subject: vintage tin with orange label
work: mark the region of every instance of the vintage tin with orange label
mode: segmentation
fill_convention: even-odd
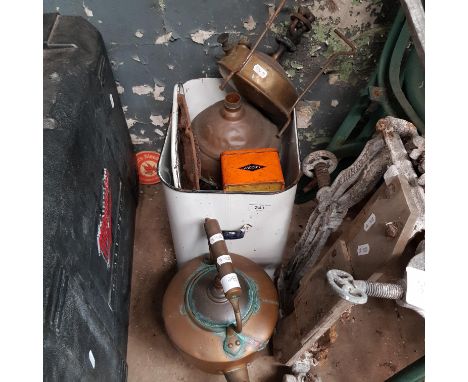
[[[157,168],[160,156],[159,152],[149,151],[141,151],[136,154],[136,163],[138,171],[138,175],[139,183],[143,185],[149,185],[159,183],[160,179],[157,173]]]
[[[250,149],[244,150],[226,151],[221,154],[221,162],[223,185],[224,192],[271,192],[284,190],[284,179],[281,167],[279,155],[277,150],[273,148],[262,148],[258,149]]]

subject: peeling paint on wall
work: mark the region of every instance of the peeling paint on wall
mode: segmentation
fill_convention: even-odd
[[[136,145],[145,144],[149,144],[150,142],[150,138],[144,137],[146,138],[140,137],[134,134],[130,134],[131,139],[133,144]]]
[[[141,60],[139,56],[137,55],[133,55],[130,57],[134,60],[138,62],[141,62]]]
[[[190,34],[192,41],[193,41],[198,44],[204,45],[204,42],[216,33],[215,31],[211,31],[199,30],[195,32]]]
[[[169,118],[168,117],[164,118],[160,115],[151,115],[150,118],[151,122],[153,125],[163,127],[169,120]]]
[[[164,92],[165,88],[164,86],[159,86],[156,84],[155,84],[153,92],[153,96],[156,101],[162,101],[166,98],[160,95]]]
[[[233,6],[214,0],[205,0],[203,7],[198,7],[196,16],[189,8],[194,6],[189,0],[174,2],[163,0],[137,0],[120,4],[117,10],[114,0],[85,0],[74,2],[67,0],[44,0],[44,12],[55,12],[57,7],[63,14],[80,15],[89,20],[101,33],[107,48],[116,80],[116,86],[130,132],[143,140],[134,139],[136,145],[135,150],[161,150],[165,134],[172,105],[172,92],[165,93],[165,86],[172,90],[175,83],[201,77],[219,77],[217,61],[223,52],[216,40],[217,33],[228,32],[238,39],[240,34],[248,35],[251,42],[255,41],[278,1],[268,0],[256,2],[240,0]],[[299,92],[319,70],[325,59],[337,49],[346,48],[333,32],[333,28],[338,28],[358,44],[358,53],[354,59],[344,58],[336,62],[308,93],[304,99],[322,100],[321,106],[306,103],[305,108],[297,109],[301,152],[307,154],[312,146],[329,138],[343,119],[367,79],[362,68],[371,69],[378,58],[374,47],[381,49],[394,15],[391,0],[308,0],[300,3],[309,8],[317,17],[313,30],[305,34],[295,52],[285,52],[280,62]],[[259,50],[269,53],[277,48],[273,32],[285,32],[290,19],[289,14],[298,2],[291,2],[277,17],[273,26],[259,46]],[[333,107],[331,101],[339,100],[338,106]],[[383,15],[381,11],[382,3],[385,3]],[[143,89],[133,88],[146,85]]]
[[[121,86],[121,84],[117,81],[115,81],[118,94],[123,94],[125,90],[123,86]]]
[[[152,94],[154,99],[157,101],[164,101],[165,98],[160,95],[164,92],[165,88],[164,86],[160,86],[156,84],[155,83],[154,88],[149,85],[146,84],[142,85],[133,86],[131,91],[135,94],[140,95],[148,95]]]
[[[170,32],[163,35],[159,36],[155,39],[155,44],[158,45],[163,44],[167,45],[170,40],[171,40],[172,36],[172,32]]]
[[[85,5],[85,4],[83,1],[82,5],[85,13],[87,17],[93,17],[93,11]]]
[[[134,94],[141,95],[147,95],[152,93],[153,92],[153,88],[150,86],[146,84],[142,85],[134,86],[132,87],[132,91]]]
[[[140,122],[137,120],[132,118],[128,118],[126,119],[127,125],[127,126],[129,129],[134,126],[137,122]]]
[[[313,116],[315,112],[319,110],[321,102],[319,101],[310,101],[304,100],[299,102],[296,108],[297,124],[297,129],[305,129],[309,126]]]
[[[328,78],[328,83],[331,85],[333,85],[337,83],[339,79],[339,75],[337,74],[330,74]]]
[[[243,26],[246,30],[251,31],[255,29],[256,27],[256,23],[252,16],[250,15],[247,20],[243,22]]]

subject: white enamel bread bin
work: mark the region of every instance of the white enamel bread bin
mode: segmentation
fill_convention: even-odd
[[[203,224],[206,217],[214,218],[218,220],[222,229],[226,231],[239,231],[243,226],[248,228],[241,239],[226,240],[229,251],[249,258],[264,268],[271,277],[281,261],[285,248],[297,184],[300,174],[300,165],[295,112],[292,124],[282,137],[281,154],[281,163],[285,180],[285,189],[279,192],[269,193],[224,193],[220,191],[188,191],[179,189],[178,180],[175,138],[177,127],[177,94],[178,84],[174,89],[174,103],[172,116],[159,162],[158,173],[163,185],[169,220],[178,266],[180,267],[193,258],[208,252],[208,246]],[[183,86],[191,120],[195,118],[200,112],[214,103],[224,99],[226,92],[219,89],[221,78],[202,78],[188,81]]]

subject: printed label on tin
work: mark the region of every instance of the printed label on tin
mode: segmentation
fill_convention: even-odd
[[[357,248],[357,256],[366,255],[370,252],[370,248],[369,244],[362,244],[364,245],[359,245]]]
[[[217,264],[220,266],[224,264],[225,263],[232,263],[232,260],[230,256],[228,255],[222,255],[217,258]]]
[[[252,164],[249,164],[239,168],[239,169],[254,172],[252,171],[256,171],[265,167],[266,166],[260,165],[259,165],[251,163]]]
[[[224,238],[222,234],[221,233],[217,233],[210,237],[209,240],[210,245],[212,245],[219,241],[224,240]]]
[[[365,222],[364,225],[364,231],[368,231],[376,221],[376,217],[374,213],[372,213]]]
[[[221,282],[223,289],[224,293],[226,293],[230,290],[237,287],[240,288],[240,283],[239,283],[237,275],[234,273],[230,273],[221,278]]]
[[[147,185],[159,183],[160,179],[157,173],[157,165],[159,161],[160,155],[159,153],[151,151],[141,151],[136,154],[136,161],[138,172],[139,183]]]
[[[261,65],[257,64],[255,64],[253,68],[254,71],[262,78],[266,78],[268,74],[267,70],[264,69]]]

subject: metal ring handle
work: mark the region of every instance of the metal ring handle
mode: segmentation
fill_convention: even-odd
[[[240,229],[236,230],[222,230],[222,234],[224,238],[224,240],[233,240],[242,239],[245,235],[249,228],[252,227],[250,224],[244,224]]]
[[[366,293],[360,289],[355,286],[353,276],[348,273],[341,270],[336,269],[332,269],[327,272],[327,279],[334,292],[344,299],[352,303],[357,304],[366,304],[368,297]]]
[[[307,155],[304,159],[302,163],[302,171],[306,176],[310,178],[314,178],[314,170],[315,166],[319,163],[325,163],[328,169],[328,172],[331,173],[336,169],[338,163],[338,159],[332,152],[325,150],[317,150]]]

